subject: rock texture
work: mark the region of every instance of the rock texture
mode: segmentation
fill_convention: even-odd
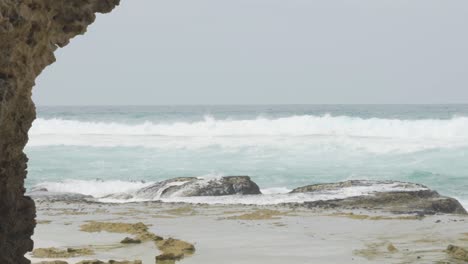
[[[365,196],[360,196],[343,199],[313,202],[306,202],[305,205],[310,208],[316,207],[325,208],[360,209],[377,210],[400,214],[412,214],[431,215],[440,213],[445,214],[467,214],[466,210],[463,207],[457,200],[449,197],[442,196],[434,191],[429,190],[425,191],[401,192],[386,192]]]
[[[93,197],[89,195],[86,195],[74,193],[67,193],[63,192],[61,193],[44,191],[42,190],[37,191],[33,190],[34,191],[28,192],[27,191],[26,195],[32,198],[33,198],[36,203],[45,202],[63,201],[66,202],[79,202],[84,201],[88,199],[92,199]]]
[[[61,261],[55,260],[57,261],[42,261],[34,264],[67,264],[69,263],[65,261]]]
[[[119,4],[119,0],[0,0],[0,264],[17,264],[30,263],[23,255],[34,247],[31,238],[34,228],[35,207],[33,201],[29,198],[24,196],[24,181],[27,171],[27,157],[22,151],[28,139],[27,133],[35,117],[35,108],[31,98],[31,91],[36,78],[44,68],[55,61],[53,52],[59,47],[63,47],[68,44],[71,38],[85,32],[88,25],[95,21],[95,12],[105,13],[110,11]]]
[[[37,248],[32,252],[32,256],[36,258],[68,258],[77,257],[81,256],[94,255],[94,251],[92,249],[88,248],[68,248],[64,249],[54,248]]]
[[[257,184],[251,180],[249,176],[226,176],[226,177],[211,179],[202,179],[191,177],[177,178],[159,182],[138,191],[135,196],[139,198],[151,199],[155,199],[169,197],[181,197],[204,196],[214,196],[233,195],[237,194],[248,195],[261,194],[260,190]]]
[[[77,263],[78,264],[142,264],[142,261],[138,260],[134,261],[118,261],[110,260],[107,262],[102,261],[98,260],[85,260]]]
[[[449,245],[446,250],[448,254],[452,257],[456,259],[461,260],[465,262],[468,262],[468,249],[466,249],[453,245]]]
[[[100,232],[104,231],[112,233],[125,233],[135,235],[140,242],[144,242],[151,241],[155,243],[161,254],[156,257],[156,262],[158,263],[168,260],[173,261],[183,259],[184,257],[192,255],[195,251],[194,245],[178,239],[170,238],[165,239],[149,231],[148,226],[141,222],[133,224],[127,223],[97,222],[92,221],[81,226],[81,231],[94,233],[95,232]],[[87,263],[91,264],[94,263],[98,264],[103,262],[79,262],[83,264]],[[122,262],[109,262],[109,264],[113,263],[118,264]]]
[[[140,241],[142,240],[133,238],[127,237],[126,237],[119,243],[124,244],[139,244],[142,242]]]
[[[462,205],[455,199],[441,195],[435,191],[431,190],[425,186],[418,184],[404,182],[390,181],[363,181],[356,180],[336,183],[317,184],[296,188],[290,193],[318,193],[343,192],[345,188],[377,188],[375,192],[370,192],[365,195],[358,195],[342,199],[327,200],[323,201],[305,202],[303,206],[310,208],[349,209],[363,209],[385,211],[395,213],[438,214],[436,213],[453,214],[468,214]],[[387,186],[382,190],[377,189],[379,186]]]
[[[387,186],[389,188],[404,190],[419,190],[430,189],[425,186],[420,184],[406,182],[392,181],[381,181],[359,180],[349,180],[347,181],[331,183],[325,183],[309,185],[293,189],[290,193],[304,193],[337,191],[345,188],[356,187],[374,187],[379,185],[383,186]]]

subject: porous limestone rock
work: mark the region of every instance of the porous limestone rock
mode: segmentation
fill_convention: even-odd
[[[95,21],[97,12],[102,13],[110,12],[121,0],[0,0],[0,264],[20,264],[31,263],[24,256],[26,252],[33,250],[33,242],[31,238],[35,225],[35,206],[33,201],[24,195],[24,181],[27,171],[27,158],[23,151],[28,139],[28,132],[35,117],[35,107],[31,99],[31,91],[37,77],[44,68],[55,61],[53,52],[59,47],[63,47],[69,43],[70,39],[85,32],[88,25]]]

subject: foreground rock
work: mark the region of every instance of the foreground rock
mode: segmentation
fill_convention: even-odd
[[[158,248],[162,251],[162,254],[156,256],[156,263],[172,263],[177,260],[184,258],[184,256],[191,255],[195,252],[195,247],[191,244],[177,239],[169,238],[163,242],[158,244]]]
[[[388,211],[394,213],[403,213],[432,214],[442,213],[447,214],[468,214],[462,205],[455,199],[441,195],[435,191],[431,190],[425,186],[418,184],[393,181],[347,181],[338,183],[324,184],[315,184],[294,189],[291,193],[314,193],[318,194],[322,193],[344,193],[349,188],[362,191],[362,194],[342,199],[325,200],[310,202],[305,202],[304,206],[311,208],[344,209],[362,209]],[[386,188],[379,189],[382,185]]]
[[[133,224],[129,223],[120,223],[102,222],[98,222],[92,221],[81,226],[80,230],[86,232],[93,233],[105,231],[111,233],[122,233],[135,235],[140,242],[145,241],[158,241],[163,240],[163,238],[154,234],[154,233],[150,232],[148,226],[141,222]]]
[[[260,190],[257,184],[251,180],[249,176],[229,176],[225,177],[212,179],[203,179],[192,177],[177,178],[159,182],[138,191],[135,196],[139,198],[149,199],[153,199],[173,197],[209,196],[218,196],[242,194],[243,195],[252,195],[261,194]]]
[[[148,226],[141,222],[133,224],[129,223],[98,222],[97,222],[93,221],[81,226],[81,231],[93,233],[105,231],[112,233],[125,233],[135,235],[140,242],[152,241],[162,253],[156,257],[156,262],[159,263],[170,263],[182,259],[187,256],[192,255],[195,251],[194,245],[178,239],[170,238],[165,239],[149,231]],[[105,262],[80,262],[80,264],[100,264]],[[109,264],[123,264],[127,262],[109,262]],[[130,264],[138,264],[142,262],[128,262]]]

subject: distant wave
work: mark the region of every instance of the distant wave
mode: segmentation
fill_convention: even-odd
[[[108,147],[123,146],[137,146],[151,148],[175,149],[182,148],[199,148],[213,146],[219,146],[224,148],[257,147],[274,147],[289,148],[294,147],[327,149],[344,148],[384,153],[395,151],[404,152],[412,152],[436,148],[452,148],[468,146],[468,117],[456,117],[446,120],[431,119],[413,120],[383,119],[375,118],[366,119],[355,117],[326,115],[322,116],[302,115],[271,119],[260,117],[255,119],[239,120],[222,119],[221,121],[207,115],[202,121],[192,122],[182,122],[162,123],[146,122],[138,124],[131,124],[111,122],[89,122],[73,120],[53,119],[37,119],[30,131],[30,141],[27,146],[57,146],[55,145]]]
[[[375,118],[366,119],[355,117],[326,115],[322,116],[304,115],[273,119],[259,117],[251,120],[217,120],[207,115],[203,121],[193,122],[184,122],[162,123],[145,122],[140,124],[130,124],[110,122],[87,122],[72,120],[38,118],[30,131],[30,136],[41,135],[129,135],[176,136],[182,137],[186,136],[199,137],[232,136],[310,136],[314,135],[331,136],[372,137],[395,138],[432,138],[437,139],[468,138],[468,117],[457,117],[447,120],[428,119],[416,120],[383,119]]]

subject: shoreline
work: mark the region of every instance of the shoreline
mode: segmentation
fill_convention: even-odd
[[[118,223],[143,223],[158,236],[173,237],[193,244],[196,249],[194,254],[183,259],[181,263],[304,263],[312,261],[323,263],[341,263],[353,261],[357,263],[424,263],[428,261],[456,261],[444,250],[451,244],[468,248],[468,234],[465,234],[468,226],[468,216],[447,214],[422,216],[413,215],[398,215],[376,211],[360,210],[289,208],[283,206],[233,205],[203,205],[153,202],[126,204],[108,204],[62,201],[37,201],[38,224],[34,238],[36,248],[90,247],[94,249],[94,255],[71,258],[53,258],[73,263],[86,259],[114,260],[141,260],[145,263],[155,263],[155,258],[160,252],[154,244],[148,243],[123,245],[118,242],[130,235],[104,232],[92,233],[81,232],[79,227],[92,221]],[[27,254],[34,263],[50,259],[34,258]],[[387,250],[394,247],[397,251]]]
[[[298,187],[286,193],[263,193],[258,185],[248,176],[224,176],[213,178],[187,177],[180,177],[147,184],[124,192],[115,191],[109,194],[95,197],[78,193],[71,193],[55,192],[40,186],[28,193],[33,199],[51,201],[83,201],[103,203],[123,203],[161,201],[159,202],[222,205],[279,205],[293,207],[347,209],[376,209],[382,211],[402,214],[406,213],[429,214],[446,213],[453,214],[467,214],[466,210],[460,202],[453,198],[441,195],[437,192],[421,184],[397,181],[350,180],[341,182],[315,184]]]
[[[43,189],[31,193],[37,207],[37,228],[34,237],[36,250],[27,256],[34,262],[60,260],[72,264],[114,263],[109,260],[128,261],[117,264],[172,264],[176,262],[213,264],[222,263],[308,263],[312,261],[320,263],[416,263],[439,262],[462,263],[452,251],[468,247],[468,213],[457,200],[441,195],[423,185],[405,182],[389,181],[350,181],[302,186],[282,195],[304,198],[332,197],[336,199],[269,204],[222,203],[227,199],[238,201],[255,199],[268,200],[273,196],[262,194],[258,185],[247,176],[227,176],[214,179],[203,179],[192,177],[170,179],[146,186],[132,193],[118,193],[108,197],[128,201],[123,203],[104,203],[99,199],[84,195],[69,193],[56,193]],[[154,200],[148,201],[130,202],[135,196]],[[188,199],[189,203],[183,201],[171,202],[163,199],[174,198]],[[93,259],[110,262],[78,262]],[[218,203],[194,203],[198,201],[217,201]],[[335,198],[337,194],[347,194],[342,197]]]

